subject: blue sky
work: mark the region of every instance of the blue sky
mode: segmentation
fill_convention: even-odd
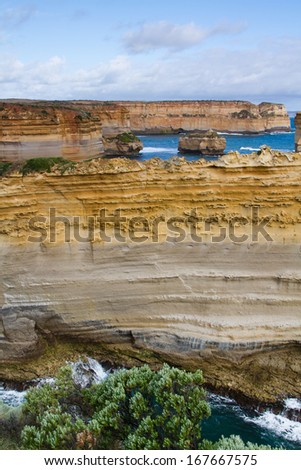
[[[257,103],[261,101],[273,101],[285,103],[289,110],[301,110],[301,2],[296,0],[278,1],[253,0],[249,2],[234,0],[174,0],[170,1],[116,0],[54,0],[32,1],[20,0],[6,1],[0,0],[0,98],[73,99],[99,99],[103,100],[134,99],[148,100],[165,99],[246,99]]]

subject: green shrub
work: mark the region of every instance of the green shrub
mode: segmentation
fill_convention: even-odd
[[[116,138],[123,143],[131,143],[139,140],[133,133],[129,132],[125,132],[117,135]]]
[[[84,389],[74,383],[70,366],[63,368],[55,381],[29,391],[23,409],[26,422],[21,435],[23,449],[118,449],[141,450],[187,449],[214,450],[247,450],[272,449],[268,446],[260,446],[249,442],[245,444],[239,436],[222,437],[214,443],[203,438],[201,425],[203,420],[210,416],[210,410],[203,387],[202,371],[188,372],[165,365],[158,372],[153,371],[146,365],[139,368],[135,367],[129,370],[121,370],[109,375],[103,382]]]
[[[28,391],[23,410],[28,422],[22,433],[22,444],[24,448],[31,449],[100,448],[105,449],[121,448],[130,449],[190,449],[199,448],[201,441],[201,421],[210,415],[210,409],[205,400],[205,393],[202,387],[203,379],[201,371],[190,373],[164,365],[160,371],[154,372],[147,366],[116,372],[101,383],[84,390],[74,384],[70,368],[64,368],[55,382]]]
[[[53,157],[45,158],[42,157],[38,158],[28,159],[22,168],[22,172],[23,176],[28,174],[37,172],[38,173],[50,172],[56,164],[58,168],[63,174],[66,169],[71,168],[75,165],[75,163],[64,159],[61,157]]]
[[[79,431],[83,430],[84,426],[83,421],[79,419],[73,420],[70,414],[61,410],[63,409],[59,406],[51,411],[47,411],[40,415],[38,421],[38,426],[32,426],[26,425],[23,430],[21,435],[22,439],[23,448],[28,449],[39,449],[62,450],[74,449],[76,445],[76,436]]]
[[[12,165],[12,163],[8,162],[0,162],[0,176],[6,175],[5,174],[9,169]]]
[[[67,409],[70,403],[71,397],[77,395],[80,399],[81,393],[80,389],[76,387],[72,379],[72,372],[71,367],[66,366],[61,368],[57,377],[54,383],[46,383],[42,386],[31,388],[27,394],[23,406],[23,414],[27,417],[27,421],[33,424],[36,424],[44,413],[50,410],[57,410],[60,406],[60,405],[65,403],[65,408]]]
[[[88,389],[86,395],[94,412],[89,428],[95,437],[100,448],[114,448],[119,441],[125,449],[195,449],[200,447],[201,439],[201,421],[210,415],[210,408],[205,399],[205,393],[202,387],[203,379],[201,371],[193,373],[170,367],[165,364],[160,371],[154,372],[147,366],[121,371],[108,377],[105,381]]]
[[[272,446],[266,445],[259,445],[255,443],[248,442],[244,443],[240,436],[236,435],[232,435],[228,437],[222,436],[218,441],[214,443],[209,441],[203,441],[203,449],[208,450],[273,450]]]

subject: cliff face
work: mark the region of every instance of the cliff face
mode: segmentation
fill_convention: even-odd
[[[290,121],[284,105],[279,104],[263,103],[256,105],[249,102],[239,101],[162,101],[160,102],[118,102],[129,111],[131,130],[136,133],[153,133],[204,130],[212,129],[216,131],[253,133],[264,132],[274,130],[290,130]]]
[[[102,135],[106,138],[110,138],[122,133],[131,132],[130,117],[128,109],[117,102],[106,102],[100,103],[96,101],[76,101],[74,102],[68,102],[69,106],[73,106],[91,113],[96,116],[101,121],[102,131]]]
[[[0,375],[7,376],[7,365],[15,362],[14,371],[30,371],[30,364],[18,366],[19,361],[41,353],[46,342],[53,343],[56,339],[94,345],[96,355],[102,345],[119,357],[158,362],[164,360],[190,368],[202,367],[208,382],[264,400],[272,400],[286,395],[299,396],[301,391],[301,321],[300,192],[301,160],[297,154],[282,155],[264,148],[260,155],[244,156],[230,153],[215,163],[200,161],[189,163],[182,159],[166,162],[156,159],[143,163],[126,159],[98,160],[77,164],[63,175],[58,171],[24,177],[14,172],[0,180],[0,258],[1,262]]]
[[[295,134],[295,151],[297,152],[301,152],[301,114],[300,112],[296,114],[295,121],[295,125],[296,129]]]
[[[38,157],[61,156],[77,160],[96,156],[103,152],[101,120],[96,115],[92,115],[82,110],[75,110],[61,106],[18,104],[2,103],[0,109],[0,160],[13,161]]]

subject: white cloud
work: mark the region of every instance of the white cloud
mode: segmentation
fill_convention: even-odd
[[[301,62],[296,59],[301,56],[301,39],[284,39],[271,43],[265,42],[254,48],[234,50],[223,48],[207,49],[197,53],[181,55],[176,54],[156,60],[149,60],[146,67],[145,58],[138,55],[120,55],[105,63],[100,63],[93,68],[74,71],[69,70],[68,64],[63,57],[55,56],[45,61],[25,63],[13,58],[0,61],[1,94],[3,98],[16,97],[54,99],[105,99],[109,100],[136,99],[148,100],[155,99],[248,99],[256,102],[266,100],[290,103],[290,109],[301,107]]]
[[[246,26],[242,24],[236,24],[224,23],[217,25],[212,28],[201,28],[193,22],[185,24],[175,24],[165,21],[150,23],[146,23],[137,30],[128,32],[124,35],[123,41],[128,52],[136,54],[158,49],[181,50],[188,48],[201,43],[207,37],[218,34],[235,34],[242,31]]]
[[[184,49],[199,43],[207,36],[206,30],[199,28],[196,24],[192,23],[181,25],[172,24],[166,21],[162,21],[155,23],[145,23],[139,30],[126,33],[124,37],[124,42],[128,51],[132,53],[139,53],[154,49],[163,48],[176,49]]]

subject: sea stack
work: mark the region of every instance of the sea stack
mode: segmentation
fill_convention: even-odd
[[[226,139],[220,136],[215,132],[211,130],[208,131],[197,132],[186,134],[179,139],[179,144],[178,148],[180,152],[185,153],[194,153],[204,155],[223,155],[226,145]]]

